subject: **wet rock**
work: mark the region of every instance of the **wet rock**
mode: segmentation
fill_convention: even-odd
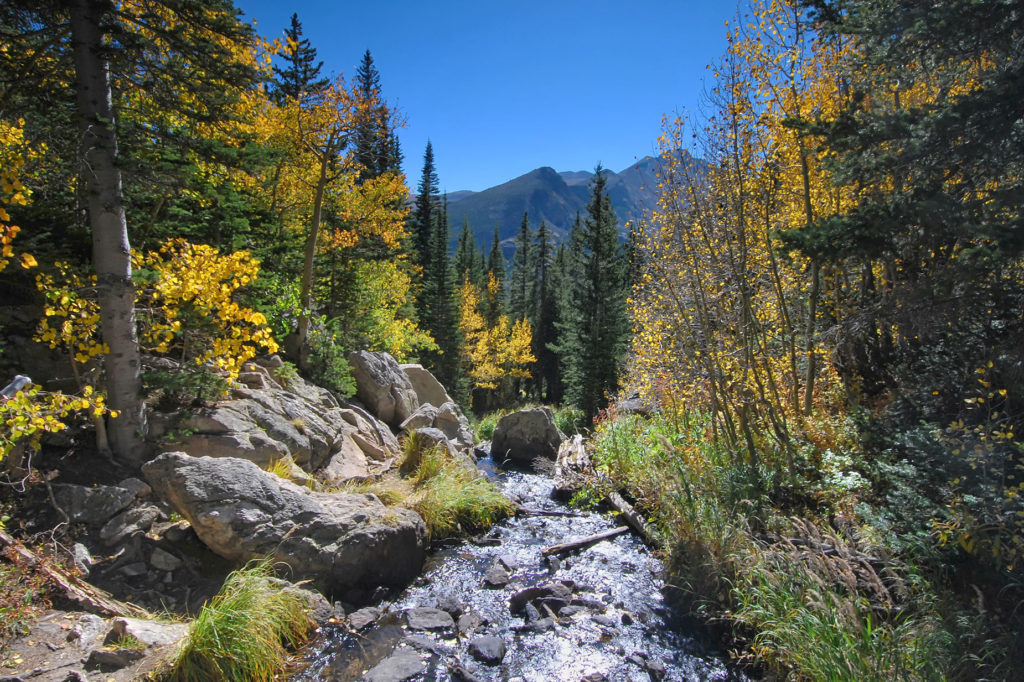
[[[540,620],[541,616],[539,609],[533,603],[527,603],[523,609],[524,617],[529,624]]]
[[[455,627],[455,622],[450,614],[440,609],[428,607],[420,607],[411,609],[406,612],[406,621],[410,629],[415,630],[429,630],[452,629]]]
[[[500,588],[506,586],[511,580],[509,573],[498,559],[487,568],[484,577],[484,584],[490,588]]]
[[[367,672],[363,677],[364,682],[403,682],[419,675],[425,670],[426,665],[418,653],[408,648],[398,648],[389,656]]]
[[[104,544],[108,546],[113,546],[118,544],[134,533],[147,531],[161,515],[160,509],[152,505],[134,507],[127,510],[110,519],[102,528],[99,535]]]
[[[355,630],[361,630],[367,627],[376,621],[380,616],[380,609],[375,607],[366,607],[349,614],[348,619],[351,628]]]
[[[591,673],[582,677],[580,682],[608,682],[608,678],[602,673],[596,672],[595,673]]]
[[[535,603],[540,610],[545,611],[545,609],[549,609],[552,613],[558,613],[561,609],[567,607],[568,603],[566,599],[555,597],[544,597],[536,600]]]
[[[468,651],[473,658],[487,665],[497,665],[501,663],[506,653],[506,645],[500,638],[492,636],[482,636],[474,639],[468,644]]]
[[[630,614],[626,612],[622,613],[620,620],[624,626],[629,626],[633,624],[634,620]]]
[[[562,583],[552,582],[526,588],[514,594],[510,599],[509,605],[511,613],[518,613],[525,607],[527,603],[540,599],[547,598],[555,598],[567,601],[572,598],[572,594],[571,589]]]
[[[85,664],[86,669],[114,670],[124,668],[143,657],[143,652],[135,649],[118,649],[114,650],[100,649],[91,651]]]
[[[479,678],[473,675],[471,671],[459,664],[452,664],[448,669],[453,679],[459,682],[480,682]]]
[[[100,526],[113,516],[127,507],[134,501],[135,495],[129,490],[116,486],[84,486],[72,484],[53,484],[52,489],[57,505],[68,514],[71,521],[96,526]]]
[[[290,567],[295,580],[309,579],[324,594],[341,594],[345,589],[405,585],[417,575],[425,557],[426,529],[421,517],[409,510],[386,507],[373,495],[315,493],[261,470],[252,462],[234,458],[190,457],[184,453],[166,453],[143,465],[143,475],[157,494],[190,522],[197,535],[214,553],[237,562],[268,555]]]
[[[529,462],[538,457],[555,459],[560,445],[566,438],[555,424],[553,414],[549,407],[537,407],[507,414],[500,419],[492,436],[491,453],[496,460],[509,459]]]
[[[513,627],[513,630],[520,632],[530,632],[541,633],[553,629],[556,621],[550,617],[545,617],[522,626]]]
[[[605,627],[614,628],[618,625],[617,621],[613,617],[604,615],[596,615],[591,618],[594,622]]]
[[[569,605],[570,606],[565,606],[558,610],[557,615],[561,618],[567,618],[577,614],[584,610],[582,607]]]
[[[348,359],[357,387],[357,396],[377,418],[392,426],[397,427],[414,413],[419,404],[419,400],[411,382],[391,355],[383,352],[358,351],[350,354]]]
[[[457,624],[457,630],[460,636],[467,636],[471,634],[487,622],[479,615],[473,612],[469,612],[459,617]]]
[[[458,618],[463,612],[463,608],[461,602],[455,594],[450,592],[445,592],[437,597],[436,603],[436,607],[448,613],[454,618]]]
[[[403,641],[410,646],[419,650],[443,656],[450,656],[455,653],[454,649],[449,646],[422,635],[408,635]]]
[[[129,636],[134,638],[148,647],[162,646],[178,642],[187,634],[189,625],[181,623],[167,623],[122,617],[113,619],[110,629],[104,640],[104,644],[108,645],[115,644]]]

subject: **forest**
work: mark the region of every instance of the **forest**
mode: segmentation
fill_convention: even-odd
[[[409,112],[398,111],[369,50],[351,78],[326,74],[297,14],[280,35],[261,36],[228,0],[9,1],[0,8],[0,289],[0,384],[27,374],[37,383],[11,384],[0,403],[0,459],[18,462],[73,424],[92,435],[80,455],[137,467],[154,453],[147,422],[152,405],[202,405],[223,395],[250,359],[279,352],[297,374],[346,398],[356,393],[348,354],[368,349],[428,367],[475,422],[532,403],[563,406],[589,441],[602,482],[573,501],[583,507],[604,496],[601,487],[621,489],[650,521],[680,609],[718,630],[735,660],[757,675],[790,679],[1019,679],[1023,673],[1024,451],[1016,427],[1024,412],[1024,13],[1012,0],[744,0],[726,27],[728,50],[710,65],[705,117],[668,115],[661,121],[657,211],[620,227],[598,164],[587,204],[562,242],[524,213],[509,261],[498,240],[479,245],[468,222],[454,235],[429,142],[416,186],[403,174],[398,132]]]

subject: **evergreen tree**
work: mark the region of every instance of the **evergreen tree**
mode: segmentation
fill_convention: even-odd
[[[409,218],[414,260],[426,270],[429,266],[433,230],[438,221],[438,214],[440,210],[439,181],[435,168],[432,143],[428,140],[425,150],[423,167],[414,206]]]
[[[458,237],[455,258],[455,270],[458,281],[460,284],[468,278],[474,282],[479,278],[471,275],[476,268],[477,262],[476,251],[472,233],[467,219],[465,218]]]
[[[528,219],[528,213],[524,212],[520,229],[514,241],[515,249],[512,261],[512,269],[509,278],[509,312],[513,320],[530,319],[532,309],[531,292],[533,277],[533,259],[531,255],[532,240]]]
[[[556,340],[557,331],[555,327],[557,316],[557,307],[553,286],[553,273],[555,254],[550,232],[543,218],[535,236],[530,300],[532,305],[530,316],[533,333],[533,351],[537,361],[534,376],[537,395],[544,397],[548,401],[554,401],[553,393],[559,384],[557,357],[550,347]]]
[[[455,387],[460,383],[458,374],[461,344],[458,328],[458,313],[455,300],[456,276],[448,251],[447,197],[445,196],[431,233],[429,268],[424,269],[423,304],[420,315],[423,326],[430,332],[438,346],[438,350],[426,354],[425,361],[434,372],[438,380],[446,387]]]
[[[557,384],[548,387],[554,402],[560,403],[564,401],[575,402],[574,396],[582,382],[582,347],[580,337],[582,326],[582,316],[579,306],[579,281],[583,258],[583,229],[580,215],[578,211],[566,242],[560,245],[556,252],[552,275],[552,287],[555,312],[555,340],[547,344],[547,348],[557,359]]]
[[[328,80],[320,77],[323,61],[317,61],[317,52],[308,39],[302,37],[302,27],[296,12],[292,14],[290,27],[284,31],[286,40],[281,54],[286,64],[282,67],[272,65],[274,77],[271,81],[271,94],[280,104],[290,100],[303,100],[306,96],[323,90],[328,84]]]
[[[367,49],[356,72],[354,88],[358,97],[367,104],[366,110],[361,112],[355,131],[355,160],[361,166],[360,181],[378,177],[386,172],[401,173],[402,156],[398,139],[395,133],[394,113],[384,102],[381,95],[380,76],[373,61],[371,53]]]
[[[607,191],[607,181],[602,167],[598,164],[591,186],[591,196],[582,228],[574,227],[578,244],[575,266],[576,283],[572,297],[573,308],[563,321],[565,337],[560,349],[567,372],[565,379],[568,398],[591,419],[607,404],[606,396],[618,389],[618,366],[625,349],[628,327],[625,304],[626,294],[626,265],[623,251],[618,241],[617,222]]]
[[[496,223],[494,231],[492,243],[486,264],[486,277],[485,288],[490,288],[490,280],[493,279],[495,290],[489,293],[485,307],[485,316],[488,326],[492,326],[496,323],[499,316],[504,313],[504,298],[506,270],[504,257],[501,249],[499,233],[499,227]]]

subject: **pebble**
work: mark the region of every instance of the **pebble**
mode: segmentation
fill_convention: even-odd
[[[456,626],[454,620],[450,614],[437,608],[425,607],[412,608],[406,612],[406,620],[410,629],[415,630],[425,630],[452,629]]]
[[[373,607],[366,607],[349,614],[348,618],[351,628],[355,630],[362,630],[377,620],[380,615],[380,609]]]
[[[482,636],[474,639],[469,643],[468,650],[470,654],[475,659],[487,665],[497,665],[501,663],[506,653],[506,646],[500,638],[492,636]]]

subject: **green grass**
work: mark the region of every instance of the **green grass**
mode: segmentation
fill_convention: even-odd
[[[877,537],[862,519],[849,519],[863,526],[841,537],[829,530],[828,519],[815,519],[808,510],[785,508],[771,498],[768,474],[720,447],[708,436],[706,422],[697,415],[671,422],[664,417],[625,416],[598,424],[592,445],[596,467],[618,488],[627,490],[660,531],[664,549],[669,553],[669,581],[680,590],[682,605],[695,613],[731,622],[735,633],[748,644],[739,657],[776,676],[818,680],[901,680],[942,679],[950,668],[952,639],[933,606],[934,598],[925,581],[902,577],[904,596],[881,610],[870,566],[861,565],[855,557],[878,553],[879,547],[863,545],[863,538]],[[816,541],[834,548],[829,556],[807,550],[807,545],[780,542],[765,545],[765,535]],[[825,490],[827,499],[837,500],[849,491]],[[821,488],[822,480],[801,483]],[[890,563],[890,567],[905,576],[906,570]]]
[[[274,680],[286,662],[289,648],[294,648],[304,642],[309,631],[314,626],[306,598],[296,591],[281,588],[270,580],[273,573],[270,559],[251,562],[245,567],[230,574],[218,594],[205,605],[192,625],[182,647],[176,656],[166,677],[176,682],[228,682],[247,680],[260,682]]]
[[[561,431],[568,436],[582,432],[584,428],[584,413],[580,410],[569,405],[563,406],[551,406],[556,424]],[[481,416],[475,427],[475,435],[478,442],[490,440],[498,421],[505,415],[516,410],[510,409],[502,409]],[[527,409],[539,406],[535,404],[527,404],[515,409]]]

